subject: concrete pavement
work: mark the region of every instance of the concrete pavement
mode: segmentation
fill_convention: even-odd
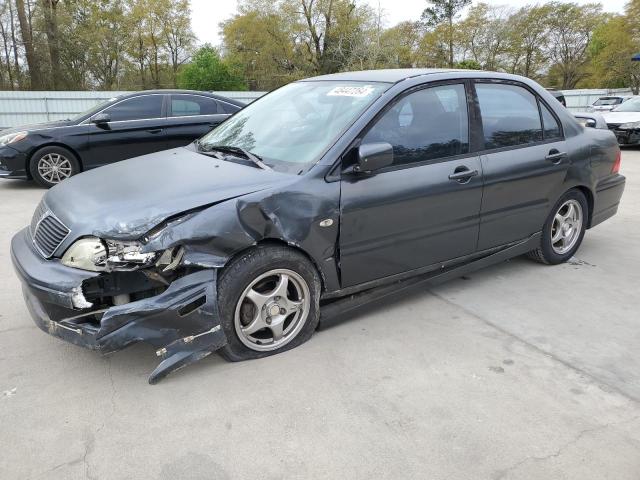
[[[0,181],[0,470],[1,479],[294,479],[522,479],[637,480],[640,476],[640,319],[637,309],[640,280],[640,150],[624,150],[622,170],[629,180],[619,215],[588,233],[576,258],[569,264],[550,268],[519,258],[435,288],[364,308],[346,320],[316,334],[310,342],[290,352],[263,360],[232,364],[213,356],[150,387],[145,380],[157,362],[152,348],[138,345],[106,358],[48,336],[31,324],[9,257],[10,236],[27,223],[44,190],[25,182]]]

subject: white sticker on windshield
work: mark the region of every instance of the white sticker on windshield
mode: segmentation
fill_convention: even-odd
[[[371,94],[374,90],[373,86],[369,85],[363,86],[339,86],[334,88],[326,94],[329,96],[335,96],[358,97],[365,97]]]

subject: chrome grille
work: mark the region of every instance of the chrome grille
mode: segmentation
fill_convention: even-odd
[[[70,230],[59,220],[52,214],[42,202],[35,213],[31,223],[31,233],[34,245],[44,258],[50,258],[69,234]]]
[[[46,205],[41,201],[35,211],[32,218],[30,225],[30,232],[33,239],[35,232],[38,223],[43,217],[47,211]]]

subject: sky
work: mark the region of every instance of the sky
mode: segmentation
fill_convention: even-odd
[[[218,46],[221,42],[219,28],[219,23],[236,13],[237,0],[191,0],[192,18],[192,25],[200,43],[211,43]],[[417,20],[428,2],[424,0],[366,0],[374,7],[378,7],[378,1],[384,13],[386,22],[390,26],[406,20]],[[529,4],[546,3],[542,0],[483,0],[488,4],[498,6],[507,6],[517,8]],[[627,0],[601,0],[604,10],[612,12],[622,12]],[[579,4],[593,3],[593,0],[572,0]]]

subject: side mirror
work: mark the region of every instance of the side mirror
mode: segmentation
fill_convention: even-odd
[[[111,120],[110,115],[107,113],[99,113],[97,114],[91,118],[91,122],[97,125],[103,125],[109,123]]]
[[[581,126],[588,128],[607,128],[606,124],[602,118],[596,113],[587,113],[582,112],[575,114],[576,119]],[[601,125],[598,124],[598,118],[600,118]]]
[[[358,150],[358,161],[354,168],[354,172],[372,172],[392,165],[394,161],[393,145],[387,143],[373,143],[361,145]]]

